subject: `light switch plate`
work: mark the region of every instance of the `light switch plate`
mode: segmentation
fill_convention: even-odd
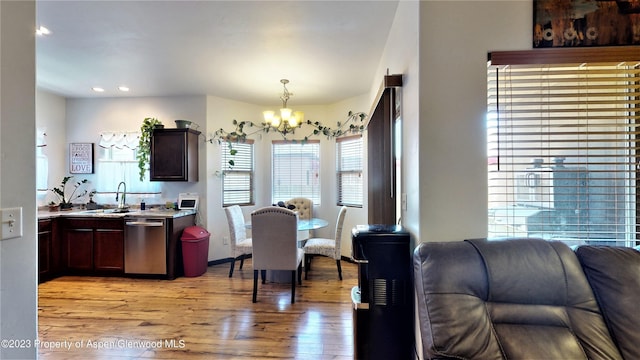
[[[22,207],[17,207],[15,208],[10,208],[0,209],[1,218],[2,224],[1,240],[11,239],[23,236],[22,225]]]

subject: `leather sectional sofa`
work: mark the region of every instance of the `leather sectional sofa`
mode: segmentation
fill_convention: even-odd
[[[635,249],[603,246],[581,246],[573,250],[561,242],[526,238],[495,240],[478,239],[454,242],[422,243],[414,250],[414,279],[417,296],[419,327],[416,346],[421,347],[424,359],[640,359],[640,251]]]

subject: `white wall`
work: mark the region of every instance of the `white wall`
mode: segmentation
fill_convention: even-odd
[[[206,150],[208,154],[206,166],[207,170],[206,181],[206,201],[208,205],[207,222],[207,229],[211,234],[209,248],[209,260],[216,260],[223,259],[230,256],[230,250],[229,245],[223,243],[223,237],[229,238],[229,230],[226,216],[222,207],[222,184],[219,172],[223,170],[220,161],[221,151],[227,151],[226,145],[220,145],[215,142],[206,144]],[[207,114],[206,118],[208,131],[208,138],[212,138],[213,133],[218,129],[222,128],[229,132],[235,130],[231,123],[234,119],[240,121],[256,119],[261,114],[262,108],[256,105],[221,98],[213,96],[207,96],[206,100]],[[257,207],[242,207],[245,219],[249,219],[249,214]],[[255,158],[256,173],[261,174],[264,168],[259,160]],[[257,188],[255,194],[256,199],[263,197],[262,188]],[[255,181],[259,184],[264,178],[256,178]]]
[[[35,3],[31,1],[0,1],[0,208],[22,207],[23,237],[0,241],[0,339],[22,339],[32,341],[37,338],[37,271],[35,169]],[[0,359],[27,359],[36,357],[36,352],[33,346],[18,349],[1,346],[0,351]]]
[[[392,28],[370,94],[372,100],[377,93],[386,70],[391,74],[403,73],[402,102],[403,136],[402,159],[402,191],[407,194],[407,210],[402,213],[403,224],[411,233],[415,242],[459,240],[472,237],[484,237],[487,233],[487,191],[485,112],[486,108],[486,61],[488,51],[531,48],[532,1],[435,1],[400,1]],[[423,356],[419,342],[417,346],[418,357]]]
[[[422,1],[420,5],[420,28],[419,129],[420,241],[448,241],[487,236],[487,189],[486,126],[485,122],[486,104],[486,69],[487,53],[493,50],[524,50],[532,48],[532,1]]]
[[[403,139],[402,149],[401,192],[407,195],[407,210],[401,212],[402,224],[412,235],[412,242],[419,241],[421,232],[419,220],[422,209],[419,199],[420,188],[419,161],[419,130],[421,125],[418,117],[419,94],[418,90],[419,78],[418,47],[418,13],[419,1],[400,1],[396,13],[392,28],[386,42],[385,49],[373,81],[370,92],[371,106],[376,107],[376,97],[387,71],[391,74],[403,74],[403,87],[397,90],[402,96],[401,112]]]
[[[156,117],[168,128],[176,128],[174,119],[185,119],[190,120],[199,125],[198,130],[202,132],[199,141],[199,178],[203,181],[195,182],[163,182],[161,199],[153,201],[162,204],[166,201],[176,201],[179,193],[186,192],[205,193],[206,159],[207,154],[205,145],[206,125],[206,96],[179,96],[173,97],[102,98],[92,99],[66,99],[66,144],[62,144],[64,155],[64,169],[68,169],[68,144],[76,142],[89,142],[97,144],[100,139],[100,132],[121,131],[139,131],[144,117]],[[203,217],[202,222],[206,217],[206,203],[202,202],[199,212]],[[101,174],[97,174],[82,176],[92,181]],[[128,204],[134,204],[139,200],[134,197],[128,197]],[[54,181],[57,185],[60,179],[50,179]],[[50,169],[54,166],[51,162]]]
[[[41,128],[46,130],[46,140],[47,146],[44,147],[43,152],[47,157],[49,163],[48,174],[48,189],[59,186],[61,179],[68,174],[68,168],[66,165],[68,150],[66,128],[66,98],[46,92],[37,90],[36,93],[36,127]],[[52,199],[50,191],[37,201],[39,206],[45,205]]]
[[[223,243],[223,237],[229,237],[228,223],[222,206],[221,179],[214,173],[221,170],[220,151],[226,151],[227,147],[216,144],[207,144],[209,156],[207,166],[207,201],[209,208],[207,221],[208,229],[211,233],[209,259],[213,260],[229,258],[229,246]],[[335,152],[335,142],[319,136],[321,143],[321,204],[314,206],[314,215],[329,220],[330,226],[316,231],[315,236],[333,237],[338,209],[336,205]],[[283,137],[273,133],[266,134],[261,132],[249,137],[255,140],[255,206],[242,206],[244,217],[248,220],[252,211],[260,207],[271,205],[271,141]],[[266,107],[216,97],[207,96],[207,125],[210,134],[220,128],[230,131],[234,130],[232,123],[234,119],[239,121],[248,120],[257,123],[261,122],[261,113]],[[346,120],[348,111],[367,111],[368,104],[366,97],[362,96],[325,106],[315,106],[293,105],[294,109],[304,111],[306,119],[318,121],[333,128],[336,122]],[[343,255],[350,256],[350,229],[356,224],[366,222],[366,212],[361,209],[349,208],[345,222],[343,236]],[[303,127],[287,139],[301,139],[310,134],[309,128]],[[244,131],[250,133],[250,129]]]
[[[409,202],[404,223],[419,241],[457,240],[469,237],[485,236],[487,231],[486,172],[484,113],[486,109],[485,63],[488,50],[531,49],[532,5],[530,0],[522,1],[400,1],[398,13],[376,76],[372,84],[372,92],[377,92],[384,72],[404,73],[403,102],[403,118],[405,122],[403,183]],[[0,44],[2,69],[0,87],[0,206],[5,207],[21,204],[25,218],[24,238],[0,242],[0,328],[2,338],[36,338],[36,265],[34,167],[33,156],[17,158],[14,154],[33,154],[35,126],[34,113],[35,63],[33,31],[35,27],[35,7],[32,1],[0,1]],[[207,97],[207,104],[184,114],[172,113],[172,106],[153,101],[148,104],[134,104],[121,113],[108,115],[133,129],[147,116],[201,119],[209,125],[224,108],[210,106],[211,98]],[[87,118],[75,117],[68,127],[73,128],[66,142],[85,141],[90,135],[79,132]],[[103,114],[78,104],[78,113],[104,122]],[[34,352],[31,348],[27,354],[2,351],[1,358],[34,358]],[[201,167],[201,184],[215,183],[208,165]],[[411,48],[417,39],[419,48],[418,55]],[[166,111],[160,114],[149,111],[157,107]],[[231,111],[230,116],[242,113]],[[224,258],[215,253],[213,258]],[[414,27],[416,21],[419,16],[419,25]]]
[[[201,132],[199,179],[197,183],[163,182],[163,200],[175,200],[179,192],[198,192],[202,197],[198,220],[211,234],[208,259],[214,261],[229,257],[229,245],[224,243],[224,238],[229,238],[228,226],[222,205],[221,192],[221,180],[217,173],[221,170],[220,151],[227,150],[216,143],[207,142],[218,128],[233,131],[232,120],[252,120],[258,123],[265,107],[211,96],[75,99],[64,99],[46,92],[38,92],[38,126],[46,126],[48,135],[46,154],[52,154],[49,160],[50,177],[49,186],[57,186],[62,176],[68,175],[68,144],[72,142],[99,142],[99,133],[107,131],[136,131],[145,117],[157,117],[168,127],[174,127],[173,119],[188,119],[197,123]],[[316,236],[333,237],[334,223],[338,210],[335,194],[335,142],[320,137],[322,154],[321,171],[322,196],[321,206],[315,206],[316,216],[328,219],[331,225],[316,232]],[[277,134],[259,133],[251,137],[256,140],[256,183],[255,192],[256,206],[242,208],[246,219],[252,211],[259,207],[271,204],[271,178],[270,174],[271,150],[271,140],[279,138]],[[346,120],[348,111],[367,111],[368,103],[366,95],[325,106],[294,106],[305,113],[307,119],[318,120],[327,125]],[[366,223],[366,210],[353,208],[348,211],[343,234],[343,255],[350,256],[350,229],[357,224]],[[304,137],[310,131],[298,131],[291,139]],[[82,176],[91,181],[100,174]],[[136,198],[128,197],[129,204]]]
[[[487,230],[485,111],[486,107],[486,54],[492,50],[531,49],[532,1],[400,1],[379,67],[371,86],[370,97],[373,102],[388,68],[389,74],[403,74],[402,103],[403,136],[402,161],[402,191],[407,194],[407,210],[402,213],[403,224],[412,234],[416,242],[460,240],[465,238],[486,236]]]
[[[329,221],[329,227],[316,231],[315,235],[320,237],[333,238],[335,231],[335,224],[340,208],[336,204],[336,199],[337,179],[335,175],[324,181],[322,187],[324,205],[318,216]],[[355,226],[368,223],[368,201],[367,197],[368,189],[366,180],[363,189],[363,204],[362,208],[348,207],[344,221],[341,239],[341,254],[349,259],[351,255],[351,231]],[[366,94],[345,100],[331,105],[328,112],[327,124],[339,121],[344,122],[349,111],[368,113],[370,102],[368,95]],[[323,153],[323,155],[330,167],[324,171],[329,174],[335,174],[336,164],[335,141],[330,141],[330,155]],[[367,144],[366,137],[363,133],[363,179],[367,179],[367,171],[366,148]]]

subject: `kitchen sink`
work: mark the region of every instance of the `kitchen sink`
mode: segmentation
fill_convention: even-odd
[[[102,215],[115,214],[126,213],[130,211],[128,208],[124,209],[112,208],[114,209],[102,209],[86,210],[75,212],[76,214],[85,215],[89,214]]]

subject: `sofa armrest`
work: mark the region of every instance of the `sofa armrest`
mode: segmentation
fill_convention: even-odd
[[[638,309],[638,301],[640,301],[640,252],[632,248],[605,246],[589,246],[585,245],[577,248],[576,253],[594,293],[604,317],[606,323],[612,335],[615,339],[619,349],[625,359],[640,359],[640,313]]]

